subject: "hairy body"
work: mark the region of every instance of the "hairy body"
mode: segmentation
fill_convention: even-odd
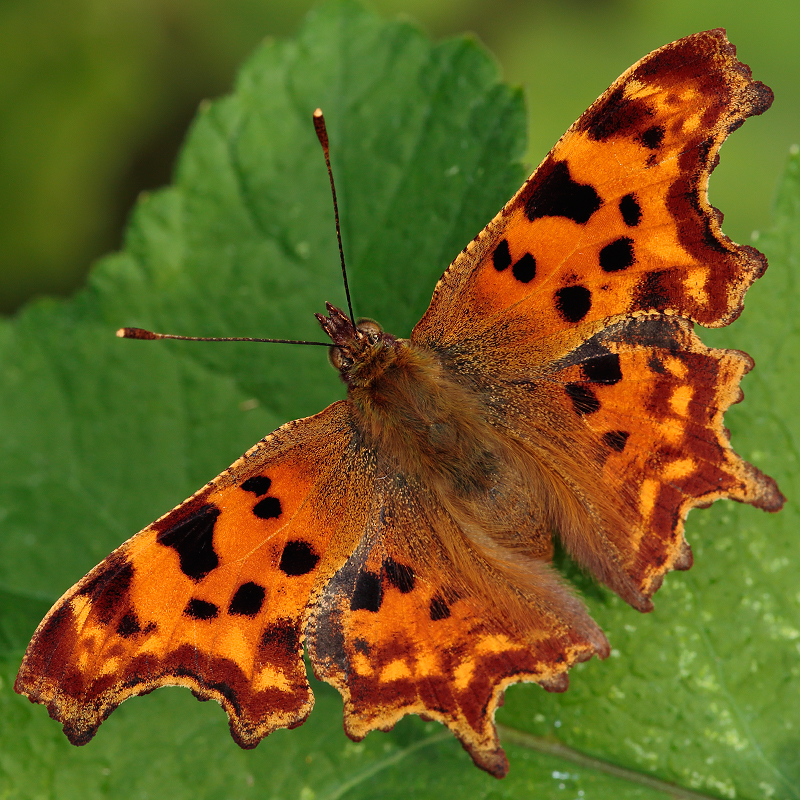
[[[576,626],[604,652],[608,649],[603,636],[549,564],[553,555],[553,532],[557,530],[568,549],[581,562],[594,564],[601,558],[585,545],[599,537],[588,535],[590,529],[626,525],[622,491],[616,500],[591,489],[600,487],[600,474],[589,459],[579,463],[568,456],[580,441],[585,455],[597,449],[579,423],[560,431],[556,439],[531,427],[524,437],[505,426],[488,387],[474,384],[449,355],[385,333],[373,320],[359,320],[355,327],[342,311],[328,304],[329,317],[316,316],[335,344],[330,357],[347,388],[360,441],[381,459],[380,471],[434,495],[436,505],[445,511],[448,519],[431,521],[446,560],[438,569],[452,570],[452,582],[463,591],[480,594],[490,608],[523,635],[532,623],[531,607],[561,608]],[[527,391],[535,396],[543,381],[532,380]],[[413,553],[416,543],[411,536],[404,546]],[[613,560],[614,554],[606,552],[601,561]]]

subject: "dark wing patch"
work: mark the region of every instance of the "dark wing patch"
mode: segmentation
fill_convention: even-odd
[[[238,588],[230,602],[228,610],[228,614],[254,617],[260,611],[264,601],[265,595],[265,588],[256,583],[251,581],[243,584]]]
[[[621,237],[607,245],[600,250],[599,259],[601,269],[605,272],[614,272],[627,269],[635,263],[635,259],[632,238],[627,237]]]
[[[602,205],[602,200],[592,185],[578,183],[571,178],[569,168],[565,161],[554,161],[550,159],[542,165],[536,175],[537,180],[532,185],[532,190],[524,205],[526,217],[531,221],[548,216],[562,216],[584,225]]]
[[[574,410],[578,415],[582,416],[596,412],[600,407],[600,402],[592,390],[585,386],[579,383],[570,383],[565,386],[565,391],[572,401]]]
[[[431,599],[429,606],[430,619],[433,621],[438,621],[449,618],[451,614],[449,606],[440,594],[436,594]]]
[[[535,277],[536,271],[536,262],[534,258],[530,253],[526,253],[520,260],[515,263],[512,272],[515,278],[522,283],[529,283]]]
[[[257,503],[253,509],[253,513],[260,519],[272,519],[280,517],[282,510],[281,504],[277,497],[267,497]]]
[[[630,131],[636,131],[641,128],[643,120],[654,115],[653,109],[644,101],[625,97],[625,85],[618,87],[608,94],[602,102],[581,118],[579,125],[579,130],[587,132],[590,137],[596,141],[604,141],[619,135],[625,135]]]
[[[241,485],[241,487],[244,491],[251,492],[257,496],[264,496],[269,490],[272,482],[269,477],[263,475],[259,475],[246,479]]]
[[[663,125],[655,125],[657,126],[652,126],[644,131],[639,138],[642,144],[647,148],[653,150],[658,149],[663,141],[665,134],[665,129]]]
[[[493,255],[493,262],[494,268],[498,271],[502,271],[511,265],[512,261],[507,240],[503,238],[495,249]]]
[[[309,543],[301,540],[294,540],[286,543],[281,558],[279,567],[282,572],[289,576],[298,576],[307,574],[313,570],[319,561],[319,556],[314,550]]]
[[[611,385],[615,384],[622,379],[622,375],[619,355],[610,352],[603,355],[599,355],[587,360],[581,365],[582,371],[587,380],[596,383]]]
[[[570,286],[559,289],[555,295],[556,308],[564,320],[573,323],[578,322],[585,317],[591,307],[591,293],[589,289],[583,286]]]
[[[637,227],[641,219],[642,213],[640,205],[634,193],[628,193],[620,200],[619,209],[624,221],[625,225],[629,227]]]
[[[221,510],[208,503],[173,526],[157,534],[156,541],[164,546],[173,548],[179,555],[181,572],[197,583],[219,565],[219,558],[213,547],[213,530]]]
[[[603,441],[608,447],[616,452],[623,452],[627,443],[630,433],[626,431],[618,430],[613,431],[609,431],[603,434]]]
[[[360,571],[357,576],[355,588],[351,600],[350,607],[351,611],[362,610],[370,611],[374,613],[378,612],[382,603],[382,589],[380,577],[375,573],[367,571]]]
[[[387,578],[391,585],[397,588],[403,593],[410,593],[414,588],[415,582],[413,570],[410,566],[396,562],[395,560],[390,557],[384,561],[384,570]]]
[[[193,598],[189,602],[184,610],[185,615],[198,620],[210,620],[216,618],[219,613],[219,608],[213,603],[198,599]]]

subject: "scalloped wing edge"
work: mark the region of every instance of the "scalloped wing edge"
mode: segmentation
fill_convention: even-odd
[[[721,327],[729,324],[742,313],[746,291],[767,269],[767,258],[753,246],[736,244],[720,229],[724,214],[708,201],[708,186],[710,175],[719,162],[719,151],[727,136],[739,128],[750,117],[759,115],[768,110],[774,99],[773,91],[762,82],[753,80],[750,67],[736,59],[736,48],[727,38],[725,28],[717,28],[691,35],[656,49],[635,63],[610,85],[559,139],[522,186],[485,227],[461,251],[441,276],[434,289],[430,305],[412,332],[411,339],[419,340],[427,326],[433,323],[438,298],[444,293],[453,291],[476,270],[493,251],[504,230],[506,221],[531,193],[539,171],[553,156],[562,142],[585,129],[611,93],[620,88],[639,70],[673,50],[681,43],[705,38],[712,40],[720,57],[725,60],[726,74],[733,78],[733,95],[725,121],[718,124],[716,134],[709,146],[701,180],[698,184],[696,200],[708,233],[715,245],[738,258],[743,277],[735,289],[736,301],[728,313],[715,321],[701,323],[708,327]]]

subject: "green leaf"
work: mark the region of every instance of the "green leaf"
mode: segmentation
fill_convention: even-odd
[[[446,729],[411,718],[356,745],[344,736],[337,692],[314,681],[317,706],[304,727],[275,733],[253,751],[242,751],[231,741],[222,711],[172,687],[122,705],[86,747],[74,749],[42,708],[12,694],[12,681],[29,636],[51,602],[121,541],[190,494],[257,440],[286,420],[315,412],[343,393],[322,348],[120,341],[112,333],[123,324],[190,334],[319,338],[313,315],[327,300],[344,305],[327,178],[310,117],[322,105],[328,122],[356,313],[372,315],[394,333],[406,335],[425,308],[436,280],[451,259],[521,184],[525,121],[521,95],[499,83],[495,64],[473,40],[462,38],[433,45],[409,24],[381,21],[350,2],[323,4],[293,41],[265,43],[244,67],[233,94],[202,109],[185,145],[173,185],[139,201],[122,251],[97,264],[86,289],[69,302],[39,301],[11,321],[0,321],[0,522],[0,793],[12,798],[199,797],[207,798],[512,797],[614,799],[683,797],[800,798],[798,663],[797,518],[792,502],[776,517],[725,502],[690,516],[688,530],[697,561],[690,573],[668,575],[652,615],[642,616],[602,590],[592,587],[587,601],[614,646],[613,658],[576,667],[568,693],[550,696],[536,686],[513,687],[498,717],[511,761],[510,777],[499,783],[478,770]],[[748,349],[760,364],[745,384],[748,400],[728,415],[736,448],[778,479],[790,499],[797,489],[797,344],[794,280],[800,248],[800,166],[795,156],[786,175],[775,230],[759,242],[771,258],[771,269],[749,296],[744,317],[728,330],[714,332],[714,343]]]

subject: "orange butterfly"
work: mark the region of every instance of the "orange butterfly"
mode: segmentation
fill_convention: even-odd
[[[741,396],[739,381],[753,364],[744,352],[706,348],[693,332],[694,322],[717,328],[740,314],[745,292],[767,267],[762,255],[725,237],[707,195],[708,178],[727,133],[770,106],[773,94],[739,62],[722,29],[689,36],[655,51],[631,68],[573,125],[516,195],[454,261],[438,283],[429,308],[408,340],[397,339],[369,320],[356,321],[331,305],[320,323],[332,341],[331,358],[348,388],[348,399],[271,433],[191,498],[122,545],[59,600],[35,632],[14,689],[47,706],[74,744],[86,744],[109,713],[126,698],[166,684],[186,685],[200,698],[218,700],[229,716],[232,735],[242,747],[252,747],[274,729],[301,725],[314,704],[301,653],[306,645],[316,676],[335,686],[345,698],[345,731],[356,740],[413,712],[448,725],[481,768],[500,777],[509,769],[494,726],[494,714],[508,684],[533,680],[552,692],[565,690],[571,665],[610,650],[603,633],[551,567],[554,532],[577,562],[637,609],[646,612],[667,571],[689,568],[693,558],[682,532],[687,511],[725,496],[774,512],[785,502],[774,481],[733,453],[721,417]]]

